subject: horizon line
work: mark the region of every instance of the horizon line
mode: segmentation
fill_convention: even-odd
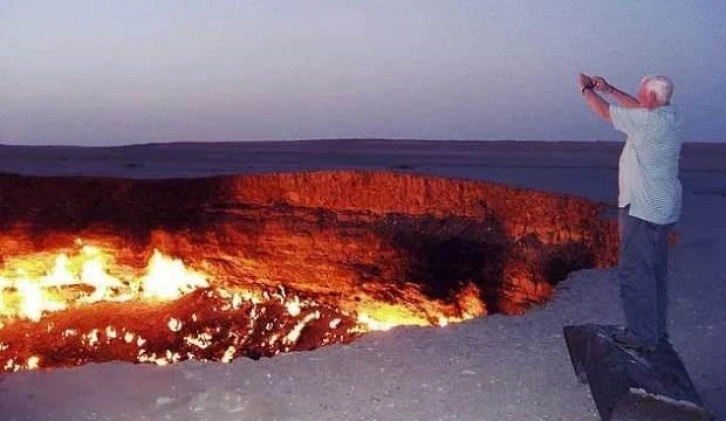
[[[191,141],[156,141],[132,143],[124,143],[103,145],[99,144],[85,144],[63,143],[58,144],[34,143],[6,143],[0,140],[0,147],[72,147],[95,148],[111,148],[144,146],[163,145],[234,144],[267,143],[294,143],[317,142],[410,142],[433,143],[551,143],[624,143],[624,140],[613,140],[603,139],[583,140],[579,139],[575,140],[566,139],[552,140],[530,139],[441,139],[407,138],[352,137],[350,138],[311,138],[289,139],[265,139],[243,140],[223,140],[205,141],[201,140]],[[685,140],[682,144],[719,144],[726,143],[726,141],[719,141]]]

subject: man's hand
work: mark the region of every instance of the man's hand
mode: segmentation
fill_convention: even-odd
[[[611,119],[609,108],[609,104],[600,97],[594,90],[596,86],[596,82],[592,77],[582,74],[580,74],[578,78],[578,84],[581,90],[584,99],[589,108],[597,115],[610,123]],[[590,90],[591,94],[585,95],[586,90]]]
[[[591,80],[594,84],[594,89],[608,94],[612,92],[614,88],[613,87],[612,85],[608,84],[606,80],[602,77],[600,76],[596,76],[591,78]]]
[[[582,74],[580,74],[578,80],[578,85],[581,91],[583,91],[586,89],[591,89],[595,87],[595,84],[592,78],[586,75]]]

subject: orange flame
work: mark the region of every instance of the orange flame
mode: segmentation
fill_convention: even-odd
[[[179,259],[169,257],[155,249],[143,271],[118,264],[111,252],[84,243],[81,239],[77,239],[75,250],[64,250],[56,253],[42,252],[8,260],[0,271],[0,329],[2,329],[2,318],[18,318],[39,321],[44,314],[103,301],[122,302],[132,300],[175,300],[198,289],[210,288],[208,274],[189,268]],[[406,303],[389,303],[364,295],[352,308],[350,303],[340,303],[343,313],[355,316],[358,322],[357,332],[380,331],[403,325],[428,326],[432,325],[445,326],[450,323],[460,322],[487,313],[484,305],[479,298],[480,290],[471,284],[460,292],[453,304],[446,304],[427,298],[415,285],[407,285],[402,290]],[[318,304],[310,300],[301,301],[299,297],[286,294],[284,287],[280,287],[280,294],[273,298],[263,291],[241,290],[233,291],[217,288],[217,293],[228,299],[227,309],[238,309],[243,302],[257,303],[278,298],[292,317],[298,316],[304,307],[313,307]],[[180,329],[179,322],[171,319],[169,326],[172,331]],[[297,336],[305,324],[303,320],[292,336]]]
[[[199,288],[209,288],[206,275],[185,267],[181,260],[170,258],[155,249],[139,281],[134,280],[134,269],[118,266],[110,253],[77,240],[75,244],[81,248],[72,254],[61,252],[55,256],[51,253],[38,253],[10,260],[0,272],[0,315],[10,318],[16,317],[38,321],[44,313],[59,311],[75,306],[103,301],[126,301],[140,297],[167,300],[174,300]],[[112,275],[111,268],[115,270],[120,275]]]

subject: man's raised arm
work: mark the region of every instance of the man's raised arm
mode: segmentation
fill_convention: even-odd
[[[607,83],[607,81],[603,77],[598,76],[591,78],[594,83],[594,89],[612,96],[619,105],[625,108],[638,108],[640,104],[637,99],[626,93]]]
[[[594,113],[606,121],[611,122],[610,109],[609,103],[600,97],[594,90],[596,86],[594,79],[581,73],[578,78],[578,83],[586,103],[593,113]]]

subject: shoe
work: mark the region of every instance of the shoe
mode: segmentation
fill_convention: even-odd
[[[658,344],[658,348],[661,349],[673,349],[673,346],[669,339],[669,338],[667,334],[665,335],[660,337]]]
[[[649,345],[644,343],[639,339],[632,334],[629,330],[626,329],[621,331],[615,332],[612,336],[613,341],[617,344],[630,349],[640,352],[648,353],[655,352],[657,347],[656,345]]]

